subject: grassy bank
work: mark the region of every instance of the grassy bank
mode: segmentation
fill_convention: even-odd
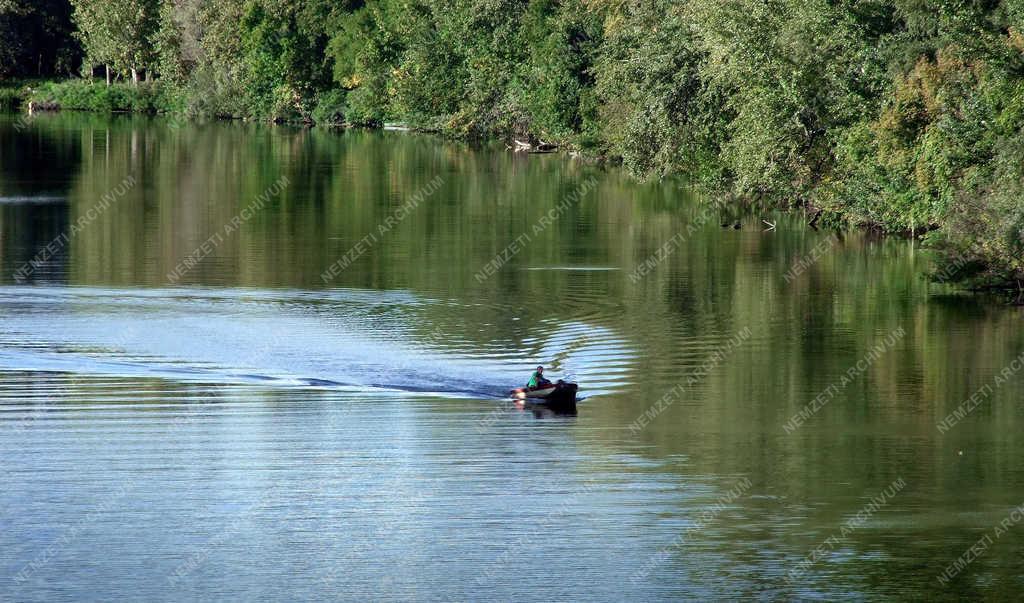
[[[73,79],[64,81],[41,82],[29,88],[24,100],[36,107],[47,110],[76,110],[102,112],[172,113],[184,111],[185,105],[180,94],[159,82],[143,82],[136,85],[122,82],[113,83],[108,86],[102,80]]]
[[[0,87],[0,100],[7,98],[4,94],[9,94],[10,101],[5,107],[9,109],[32,103],[38,110],[67,110],[101,112],[128,112],[158,114],[167,114],[261,120],[271,122],[315,125],[344,125],[347,111],[345,90],[330,91],[317,95],[308,112],[282,105],[278,110],[259,114],[227,106],[200,103],[190,90],[184,90],[160,80],[139,83],[115,82],[107,86],[103,80],[76,78],[68,80],[36,82],[32,84],[9,88]]]

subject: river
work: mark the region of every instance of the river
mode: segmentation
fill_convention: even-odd
[[[16,601],[147,600],[481,600],[906,599],[1011,598],[1019,594],[1024,565],[1024,474],[1016,464],[1024,455],[1024,312],[927,283],[928,257],[916,242],[810,229],[797,214],[733,213],[676,181],[638,183],[620,171],[561,156],[514,154],[500,145],[468,145],[405,132],[344,131],[66,113],[0,119],[0,599]],[[579,413],[567,416],[516,408],[502,394],[526,380],[535,364],[581,383]]]

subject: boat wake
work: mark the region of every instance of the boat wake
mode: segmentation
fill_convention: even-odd
[[[544,322],[535,329],[540,333],[525,338],[515,331],[503,333],[466,324],[461,318],[465,303],[425,299],[409,292],[353,290],[309,291],[180,288],[131,290],[41,286],[0,287],[0,370],[45,371],[178,380],[216,384],[259,384],[267,386],[333,388],[372,393],[400,392],[404,394],[483,398],[505,397],[510,387],[522,382],[538,362],[551,367],[553,375],[579,380],[591,395],[611,392],[623,385],[635,356],[627,342],[604,327],[580,322]]]
[[[18,195],[14,196],[0,196],[0,205],[60,204],[68,202],[67,197],[63,196],[49,195]]]

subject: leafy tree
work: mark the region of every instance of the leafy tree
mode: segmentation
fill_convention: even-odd
[[[85,49],[87,60],[91,65],[99,64],[106,65],[120,72],[130,72],[134,84],[139,81],[141,73],[155,67],[157,57],[153,42],[159,23],[159,0],[71,0],[74,7],[74,20],[79,30],[78,34]]]
[[[531,52],[521,79],[522,103],[531,119],[531,124],[538,134],[558,140],[576,140],[585,146],[596,149],[599,140],[595,70],[595,64],[604,39],[603,23],[599,12],[591,10],[580,10],[576,3],[546,2],[532,2],[524,18],[522,36]]]
[[[682,8],[666,0],[606,6],[605,36],[595,70],[601,140],[610,154],[620,156],[632,171],[642,176],[661,175],[681,171],[693,174],[713,172],[717,163],[719,138],[717,131],[725,127],[728,114],[702,78],[701,69],[708,56]]]

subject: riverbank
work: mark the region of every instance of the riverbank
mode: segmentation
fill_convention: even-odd
[[[323,94],[311,114],[283,111],[277,114],[262,116],[195,106],[187,92],[158,80],[140,82],[136,84],[128,82],[114,82],[109,85],[98,79],[75,78],[64,80],[34,81],[0,87],[0,108],[11,110],[40,111],[57,111],[64,110],[102,112],[126,112],[173,115],[180,117],[209,117],[307,125],[336,126],[341,125],[384,126],[376,123],[350,124],[344,121],[344,95],[335,93]]]
[[[173,92],[158,82],[142,82],[138,84],[116,83],[107,86],[103,82],[83,79],[70,79],[72,80],[39,82],[26,88],[21,101],[26,110],[71,110],[103,112],[168,113],[182,113],[185,108],[182,95]]]

